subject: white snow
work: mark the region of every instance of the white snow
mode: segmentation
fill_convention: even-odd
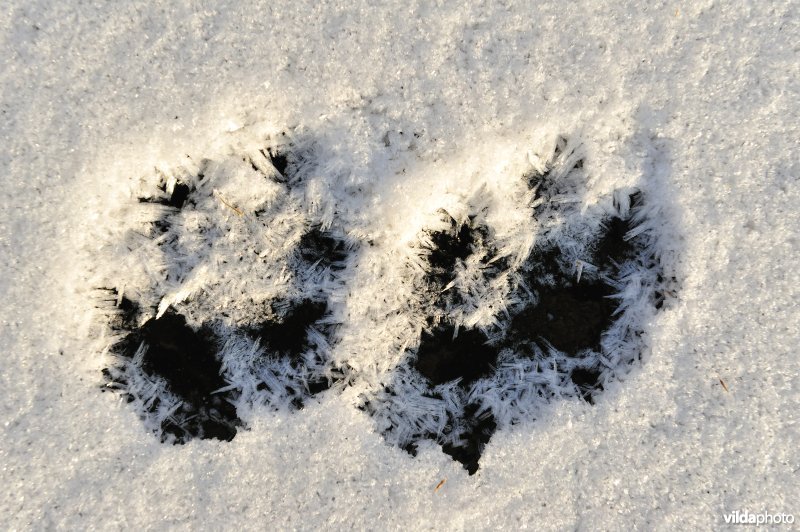
[[[623,529],[723,528],[723,515],[738,510],[800,515],[800,373],[799,234],[800,6],[794,1],[725,5],[716,2],[434,3],[218,2],[201,7],[160,2],[106,5],[13,0],[0,11],[3,59],[0,75],[0,173],[5,192],[0,199],[0,349],[0,423],[0,522],[8,529],[162,528]],[[377,420],[356,407],[395,372],[405,346],[415,346],[424,318],[409,311],[419,234],[438,223],[440,207],[461,220],[470,214],[467,204],[487,206],[486,219],[509,257],[524,257],[537,235],[581,234],[578,215],[608,208],[614,189],[641,186],[654,201],[653,228],[664,265],[680,279],[675,298],[658,314],[631,302],[631,319],[645,327],[645,360],[611,379],[593,406],[574,399],[514,403],[484,451],[477,474],[471,476],[432,442],[423,441],[414,459],[379,433]],[[224,306],[232,322],[248,318],[240,292],[266,301],[276,293],[325,286],[342,327],[331,357],[356,372],[352,386],[333,388],[294,413],[253,391],[236,406],[247,425],[231,442],[197,439],[179,446],[161,444],[116,393],[101,393],[109,339],[93,288],[109,278],[154,306],[178,305],[196,323]],[[547,162],[561,134],[580,142],[587,181],[570,217],[540,228],[528,217],[519,176]],[[163,207],[135,202],[141,190],[153,190],[159,176],[192,175],[204,157],[215,161],[199,208],[175,216],[179,243],[165,263],[150,241],[131,232]],[[361,246],[343,274],[288,287],[278,259],[299,236],[299,220],[330,226]],[[252,154],[284,130],[309,154],[305,189],[295,194],[253,176],[240,154]],[[258,345],[228,343],[226,376],[245,388]],[[482,301],[507,302],[507,295],[470,281],[469,264],[457,281]],[[493,316],[479,310],[463,316],[464,323],[487,324]],[[184,303],[200,290],[209,295],[210,308]],[[272,214],[264,227],[247,214],[260,208]],[[197,235],[198,227],[218,235],[213,244]],[[277,259],[239,264],[238,256]]]

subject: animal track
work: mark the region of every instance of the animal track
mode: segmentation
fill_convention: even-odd
[[[276,146],[240,158],[238,153],[222,161],[203,160],[194,174],[179,170],[175,175],[160,175],[149,194],[139,196],[139,203],[161,206],[126,241],[148,270],[143,290],[133,290],[130,297],[113,288],[105,302],[116,305],[110,313],[110,326],[116,337],[110,348],[114,363],[104,370],[108,387],[120,390],[136,406],[147,426],[165,441],[183,443],[195,437],[231,440],[242,423],[235,405],[243,401],[285,404],[302,409],[304,398],[322,392],[344,376],[342,370],[332,367],[327,355],[336,329],[328,308],[328,287],[338,282],[337,273],[343,269],[351,249],[331,231],[311,222],[292,198],[291,182],[296,186],[303,179],[291,173],[297,158],[286,152],[288,146]],[[243,280],[208,274],[214,264],[245,263]],[[285,247],[280,266],[261,262],[257,244]],[[214,301],[214,292],[227,292],[232,284],[251,296],[243,301]],[[216,316],[212,321],[196,321],[195,315]],[[229,353],[248,351],[247,361]],[[247,192],[260,186],[262,198]]]
[[[112,352],[124,358],[128,368],[114,367],[105,370],[106,377],[116,386],[129,387],[127,394],[130,402],[140,401],[142,409],[159,420],[163,438],[183,442],[193,437],[212,438],[230,441],[235,435],[237,426],[241,424],[230,401],[229,393],[214,393],[226,386],[216,354],[220,340],[210,327],[205,326],[196,331],[188,326],[184,317],[170,310],[158,319],[150,318],[140,327],[136,327],[139,311],[139,306],[122,296],[119,305],[120,312],[114,327],[126,335],[112,346]],[[147,379],[151,387],[160,389],[150,397],[143,397],[130,390],[136,380]],[[124,373],[135,369],[136,373]],[[112,289],[112,295],[119,295]]]
[[[534,192],[532,214],[536,219],[555,220],[551,228],[546,223],[529,256],[509,276],[509,309],[496,312],[496,324],[483,328],[465,326],[460,317],[469,314],[469,295],[458,292],[457,272],[467,271],[458,267],[477,254],[486,280],[510,269],[508,257],[497,257],[488,228],[476,222],[476,214],[459,224],[451,216],[451,227],[422,238],[433,243],[428,252],[428,270],[421,284],[430,297],[429,307],[434,309],[418,348],[407,355],[408,366],[388,387],[365,398],[362,408],[376,418],[386,437],[413,454],[419,441],[427,438],[440,444],[445,452],[462,463],[471,474],[476,471],[483,448],[498,427],[496,410],[501,410],[511,425],[531,415],[515,406],[522,396],[533,394],[546,399],[574,395],[592,403],[609,372],[638,360],[641,347],[634,317],[643,303],[658,307],[663,299],[665,279],[657,255],[656,221],[647,220],[646,199],[641,191],[616,190],[611,212],[596,208],[581,215],[574,205],[560,200],[581,194],[585,177],[583,161],[568,148],[567,139],[561,139],[546,171],[525,176]],[[402,424],[406,429],[399,438],[395,429]],[[558,231],[560,238],[551,240],[549,233]],[[415,419],[419,409],[430,413]],[[572,227],[559,227],[569,218]],[[426,406],[409,410],[409,404]]]
[[[332,355],[343,316],[332,302],[347,298],[348,271],[359,268],[356,240],[341,227],[325,225],[305,200],[314,157],[306,143],[282,135],[267,140],[264,148],[233,152],[142,180],[129,216],[134,226],[120,238],[123,259],[115,282],[103,298],[111,329],[111,362],[104,372],[107,387],[119,390],[138,411],[146,426],[163,440],[181,443],[193,438],[231,440],[246,423],[248,404],[301,409],[306,399],[335,385],[341,388],[363,377],[360,409],[370,415],[387,441],[415,455],[420,441],[433,440],[472,474],[495,430],[536,418],[537,408],[556,398],[579,398],[592,403],[607,381],[638,360],[643,346],[640,314],[661,306],[674,282],[659,260],[659,216],[642,190],[618,188],[611,199],[586,202],[587,169],[578,147],[562,137],[544,168],[518,177],[536,232],[532,247],[520,256],[513,255],[493,227],[490,205],[466,200],[467,213],[457,218],[442,208],[438,227],[420,232],[415,252],[424,271],[408,276],[415,289],[407,308],[425,317],[417,345],[410,346],[384,383],[372,382]]]

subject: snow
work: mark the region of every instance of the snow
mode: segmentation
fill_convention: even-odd
[[[722,528],[724,514],[738,510],[800,513],[798,282],[800,204],[798,24],[798,3],[530,3],[307,3],[217,2],[202,9],[186,4],[58,4],[11,1],[0,13],[4,68],[0,70],[3,197],[0,204],[1,394],[0,521],[7,528],[348,528]],[[418,315],[390,313],[414,298],[412,287],[401,285],[421,229],[436,224],[438,207],[463,218],[469,202],[490,204],[486,222],[505,238],[508,255],[524,254],[532,243],[515,178],[546,161],[559,134],[579,141],[585,154],[586,191],[574,214],[608,207],[614,189],[642,186],[660,210],[657,234],[663,264],[681,280],[675,297],[661,312],[635,312],[646,342],[643,361],[610,379],[593,406],[570,397],[541,404],[520,423],[501,427],[492,437],[473,476],[427,440],[414,459],[381,434],[374,419],[357,407],[381,379],[393,377],[402,350],[387,335],[397,330],[400,344],[418,341]],[[328,287],[337,318],[348,317],[332,357],[355,369],[354,383],[316,395],[298,412],[254,400],[237,405],[247,425],[231,442],[195,439],[182,446],[161,444],[116,393],[102,393],[109,337],[93,291],[99,279],[123,279],[149,297],[166,296],[178,307],[187,295],[141,270],[158,256],[126,262],[122,235],[160,206],[139,204],[135,198],[159,176],[206,157],[226,164],[199,209],[212,217],[186,220],[230,236],[205,250],[198,241],[184,257],[206,266],[197,277],[237,319],[247,316],[229,285],[261,294],[283,289],[264,280],[276,263],[226,268],[218,261],[267,242],[287,242],[297,216],[316,221],[362,244],[345,273]],[[313,153],[310,181],[294,196],[263,181],[257,189],[233,154],[249,153],[283,130]],[[274,209],[267,235],[219,199],[243,210]],[[209,309],[187,309],[199,321]]]

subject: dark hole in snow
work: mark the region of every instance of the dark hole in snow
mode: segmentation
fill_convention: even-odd
[[[578,280],[576,265],[567,264],[558,245],[546,242],[535,247],[518,273],[530,296],[522,298],[527,302],[510,309],[503,326],[491,332],[492,340],[478,329],[461,328],[456,336],[449,312],[465,301],[455,287],[446,288],[458,275],[458,264],[474,253],[482,253],[481,262],[486,263],[496,252],[491,248],[488,228],[474,224],[474,217],[459,226],[451,216],[449,229],[427,233],[431,243],[427,250],[428,269],[424,278],[424,290],[433,309],[438,309],[438,325],[424,329],[417,353],[409,359],[412,367],[426,379],[429,388],[459,379],[459,386],[466,395],[466,403],[461,414],[448,413],[448,424],[443,432],[418,434],[401,446],[414,456],[419,440],[429,439],[439,443],[445,453],[461,463],[472,474],[477,471],[482,451],[498,427],[491,410],[483,410],[468,397],[478,379],[493,376],[501,352],[507,352],[518,358],[543,357],[542,363],[552,368],[554,350],[576,361],[577,365],[557,363],[563,380],[573,384],[580,398],[593,405],[595,395],[603,390],[603,372],[593,357],[603,351],[603,337],[618,320],[619,299],[614,298],[623,265],[633,262],[639,267],[660,268],[656,259],[646,256],[644,241],[637,237],[627,238],[633,228],[630,215],[624,216],[618,212],[603,219],[594,241],[586,245],[584,262],[591,265]],[[546,174],[528,177],[529,181],[540,186],[538,192],[547,199],[554,195],[569,193],[568,185],[548,182]],[[487,279],[510,266],[502,257],[487,268],[498,270],[483,273]],[[632,210],[642,205],[642,196],[637,192],[628,198]],[[664,296],[661,292],[655,292],[653,304],[659,307]],[[364,407],[369,414],[377,411],[376,404],[368,403]]]
[[[241,425],[234,407],[229,401],[230,393],[213,393],[227,385],[221,374],[221,365],[216,355],[218,339],[210,328],[205,327],[195,330],[187,324],[184,317],[170,310],[160,318],[149,318],[141,327],[132,331],[112,347],[112,351],[132,363],[141,345],[145,350],[140,362],[141,371],[151,377],[164,379],[168,390],[182,401],[178,409],[162,423],[161,429],[164,433],[174,435],[176,443],[183,443],[193,438],[211,438],[229,441],[236,435],[236,427]],[[126,315],[133,303],[126,303],[123,298],[122,315]],[[151,402],[149,410],[152,414],[160,405],[158,400]]]
[[[122,326],[128,327],[135,323],[135,319],[139,312],[139,305],[126,297],[122,297],[118,306],[122,322]]]
[[[278,175],[269,175],[270,178],[285,184],[290,183],[294,184],[302,180],[302,176],[298,175],[296,164],[302,155],[293,152],[294,145],[292,143],[267,146],[259,150],[260,154],[269,161],[278,173]],[[260,173],[264,174],[252,160],[251,165],[253,169]]]
[[[115,310],[109,324],[112,331],[125,335],[111,347],[117,362],[103,371],[109,389],[118,389],[131,402],[136,402],[145,421],[151,426],[160,424],[162,439],[182,443],[194,437],[231,440],[241,423],[231,402],[239,397],[240,390],[217,392],[229,385],[221,375],[222,364],[217,355],[224,341],[215,334],[249,335],[260,340],[266,354],[257,370],[265,372],[256,382],[256,390],[269,392],[282,404],[283,397],[297,408],[302,408],[304,399],[329,389],[332,384],[344,379],[349,370],[345,367],[331,367],[325,353],[336,325],[329,321],[327,285],[336,281],[350,251],[344,240],[318,225],[311,225],[302,236],[287,264],[302,299],[289,301],[278,299],[268,302],[267,318],[260,317],[255,304],[252,321],[238,325],[238,330],[230,329],[225,319],[230,315],[222,309],[212,320],[220,319],[219,327],[204,326],[194,330],[180,313],[170,310],[159,319],[150,319],[141,325],[139,304],[110,290]],[[251,155],[249,162],[253,169],[278,181],[293,186],[303,180],[297,169],[304,156],[291,152],[289,144],[260,150],[260,156]],[[176,182],[171,192],[167,193],[168,177],[163,175],[150,194],[138,198],[140,203],[153,203],[181,210],[189,202],[194,206],[198,183],[206,178],[206,171],[212,161],[203,159],[195,181]],[[170,231],[174,221],[169,213],[151,222],[148,237],[157,238]],[[280,175],[260,170],[268,160]],[[273,378],[287,388],[283,392],[271,389]],[[162,387],[147,387],[145,381],[164,382]],[[135,357],[141,344],[147,348],[143,356]],[[174,259],[165,245],[165,262]],[[172,243],[179,237],[175,236],[163,242]]]
[[[306,267],[315,265],[320,268],[328,268],[341,269],[343,261],[347,258],[348,253],[342,240],[334,238],[329,232],[322,230],[320,226],[314,226],[301,237],[298,247],[299,254]]]
[[[270,148],[268,151],[270,159],[273,165],[278,171],[281,175],[285,177],[286,175],[288,164],[288,159],[286,154],[278,151],[276,149]]]
[[[440,211],[450,226],[444,230],[428,231],[427,235],[430,242],[425,245],[424,252],[428,266],[424,279],[424,290],[433,308],[444,314],[444,320],[449,319],[447,315],[451,309],[463,303],[464,299],[461,293],[449,285],[456,277],[461,264],[475,253],[480,253],[479,259],[482,264],[480,274],[486,282],[495,277],[508,267],[507,259],[495,257],[497,252],[490,240],[490,231],[488,227],[476,220],[477,215],[470,215],[466,221],[458,223],[448,212]]]
[[[600,238],[596,245],[596,249],[594,255],[596,264],[606,266],[611,266],[614,264],[620,264],[630,257],[636,251],[632,241],[624,239],[626,235],[631,228],[628,220],[624,220],[618,216],[614,216],[604,222],[606,230],[604,235]]]
[[[147,347],[143,360],[143,368],[148,374],[161,376],[166,380],[171,390],[190,402],[203,402],[213,391],[226,385],[220,374],[220,365],[212,349],[216,342],[216,338],[211,331],[204,328],[197,332],[187,325],[184,316],[168,311],[158,319],[152,318],[145,323],[138,333]]]
[[[136,327],[140,310],[140,306],[129,298],[124,296],[120,297],[119,293],[116,289],[110,288],[101,288],[101,292],[106,292],[110,295],[102,300],[114,306],[114,311],[110,321],[110,328],[114,331],[130,331]]]
[[[601,376],[599,370],[592,368],[574,368],[570,374],[570,379],[579,389],[582,398],[591,404],[594,404],[593,396],[595,392],[603,390],[602,384],[599,383]]]
[[[163,196],[159,197],[140,197],[138,202],[145,203],[155,203],[179,209],[183,207],[189,196],[192,190],[189,185],[182,183],[176,183],[171,194],[167,197]],[[166,184],[159,187],[162,192],[166,195]]]
[[[271,353],[290,357],[295,359],[311,346],[308,341],[308,330],[327,313],[327,303],[307,299],[290,304],[284,315],[276,320],[265,322],[251,332],[261,339],[263,343]]]
[[[456,327],[445,313],[443,322],[424,331],[416,355],[412,360],[412,366],[433,386],[457,380],[459,385],[466,392],[478,379],[492,375],[500,349],[491,344],[486,334],[476,328]],[[430,297],[432,305],[442,311],[461,302],[462,298],[454,290],[443,290],[456,276],[456,265],[480,249],[485,254],[481,259],[485,264],[495,254],[494,249],[487,245],[489,234],[488,228],[475,222],[475,216],[471,216],[467,222],[459,224],[449,214],[445,213],[451,226],[445,230],[428,232],[431,244],[427,249],[428,270],[425,276],[425,288]],[[477,470],[480,457],[497,426],[491,412],[482,412],[478,415],[478,405],[471,403],[465,406],[458,427],[458,436],[455,442],[449,440],[443,441],[441,434],[423,434],[419,439],[425,438],[440,442],[443,451],[465,467],[472,476]],[[486,278],[496,274],[498,269],[506,265],[506,261],[498,261],[483,272]],[[416,455],[417,446],[413,441],[403,447],[409,454]],[[454,429],[450,424],[449,433]]]
[[[331,383],[327,379],[323,378],[316,378],[318,379],[311,380],[307,382],[307,389],[309,393],[313,396],[318,394],[329,389]]]
[[[173,191],[171,195],[169,204],[174,207],[179,208],[183,207],[190,193],[190,187],[185,184],[179,183],[174,186]]]
[[[448,213],[442,212],[448,219],[450,227],[445,230],[428,232],[431,244],[428,250],[427,261],[429,266],[426,276],[426,281],[434,291],[439,291],[455,278],[455,268],[458,261],[463,261],[471,255],[477,242],[482,236],[481,229],[475,230],[468,223],[459,224]]]
[[[468,225],[462,224],[460,227],[455,225],[455,220],[452,220],[453,227],[451,231],[437,231],[431,233],[431,240],[433,244],[428,260],[432,271],[442,272],[440,271],[452,272],[457,260],[465,260],[472,252],[472,248],[475,243],[475,239],[473,233]]]
[[[498,350],[487,344],[488,338],[478,329],[461,329],[454,339],[455,327],[449,324],[444,324],[429,332],[423,332],[422,339],[413,366],[434,385],[442,384],[457,379],[461,379],[459,384],[466,388],[480,378],[490,374],[497,359]]]
[[[325,319],[329,314],[327,295],[317,289],[318,275],[329,275],[344,268],[344,263],[349,253],[343,241],[316,224],[302,235],[296,249],[296,259],[292,266],[298,282],[307,284],[311,281],[311,291],[315,293],[311,297],[296,301],[273,302],[270,314],[271,318],[249,329],[250,333],[260,338],[270,356],[287,357],[295,370],[325,366],[324,355],[319,353],[309,336],[311,327],[330,344],[335,327]],[[312,369],[303,381],[306,396],[313,396],[330,388],[331,384],[343,378],[343,374],[340,368],[327,371],[325,375],[319,375]],[[303,397],[294,397],[291,404],[296,408],[303,408]]]
[[[584,282],[570,286],[537,286],[538,303],[527,307],[513,317],[509,329],[509,338],[517,340],[528,341],[538,337],[544,340],[557,349],[573,356],[585,349],[599,350],[601,337],[614,321],[613,313],[616,307],[614,300],[607,297],[612,292],[605,284]]]
[[[464,468],[472,475],[476,473],[479,467],[479,461],[485,447],[497,429],[497,425],[492,414],[488,412],[478,415],[478,405],[471,403],[464,408],[464,418],[468,424],[467,429],[463,432],[457,445],[449,443],[443,445],[442,449],[444,453],[449,455],[455,460],[463,464]]]

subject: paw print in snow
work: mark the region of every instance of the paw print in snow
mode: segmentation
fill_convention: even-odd
[[[472,474],[476,471],[483,448],[497,429],[535,418],[537,408],[557,398],[577,397],[591,403],[607,381],[641,358],[641,316],[663,304],[667,283],[658,255],[659,213],[648,205],[646,195],[638,189],[615,190],[612,199],[581,210],[587,177],[578,149],[562,137],[545,169],[523,177],[532,193],[530,213],[539,225],[533,247],[521,261],[499,253],[483,211],[474,209],[461,221],[444,212],[448,227],[421,234],[421,254],[427,261],[427,272],[418,282],[430,313],[417,347],[409,350],[404,362],[384,387],[363,397],[361,408],[372,415],[386,439],[415,455],[420,440],[433,440]],[[481,299],[471,292],[476,278],[480,287],[498,282],[506,303],[479,326],[469,321]]]
[[[169,173],[157,173],[141,183],[138,200],[126,217],[132,224],[115,245],[121,264],[103,298],[112,333],[105,386],[119,390],[139,413],[148,428],[165,441],[181,443],[195,437],[231,440],[245,423],[241,413],[255,405],[300,409],[308,398],[332,387],[339,389],[358,382],[363,390],[358,408],[369,414],[386,441],[415,455],[421,441],[432,440],[473,474],[478,468],[480,456],[495,431],[536,418],[541,408],[554,400],[574,398],[591,403],[607,384],[641,358],[645,317],[661,307],[675,281],[660,262],[661,213],[639,188],[619,188],[605,198],[587,200],[588,173],[580,145],[560,137],[546,163],[517,178],[533,232],[520,231],[515,246],[496,228],[497,209],[480,194],[464,199],[462,213],[439,209],[437,223],[420,233],[411,253],[418,268],[407,270],[414,294],[402,310],[418,317],[422,327],[414,344],[404,347],[397,365],[384,376],[357,372],[344,356],[332,356],[348,314],[334,304],[348,298],[348,272],[359,269],[359,239],[308,203],[306,185],[315,168],[312,142],[270,137],[263,149],[230,151],[225,157],[187,165]]]
[[[339,274],[345,267],[353,247],[343,236],[310,218],[296,192],[303,179],[295,173],[305,163],[289,144],[274,143],[268,149],[232,154],[219,161],[204,160],[195,168],[183,168],[143,184],[138,208],[129,216],[138,223],[123,235],[125,261],[119,275],[123,282],[105,291],[104,308],[109,309],[112,338],[110,349],[113,363],[104,371],[108,387],[120,390],[141,415],[147,427],[166,441],[182,443],[196,437],[231,440],[243,423],[237,414],[237,405],[259,402],[301,408],[305,398],[323,391],[343,378],[345,371],[331,365],[328,355],[336,323],[328,307],[328,297],[340,283]]]

